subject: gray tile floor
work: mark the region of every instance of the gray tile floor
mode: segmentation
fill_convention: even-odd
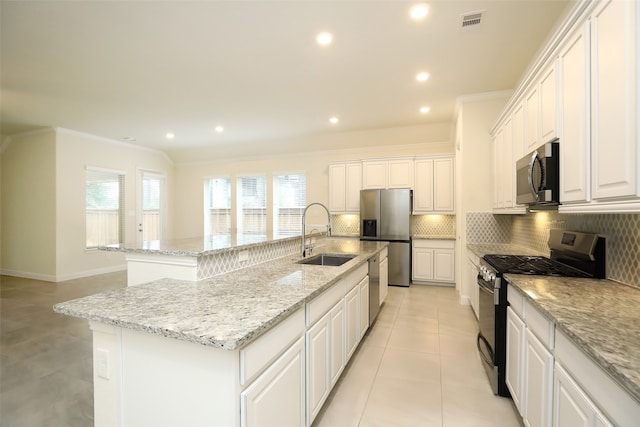
[[[469,307],[458,305],[455,289],[414,285],[409,288],[392,287],[377,321],[354,356],[315,422],[313,427],[430,426],[486,426],[515,427],[520,425],[509,399],[494,397],[491,393],[475,349],[476,322]],[[56,314],[52,310],[53,304],[110,289],[126,286],[126,272],[121,272],[56,283],[0,276],[0,427],[40,426],[83,427],[93,425],[93,404],[91,334],[86,321]]]

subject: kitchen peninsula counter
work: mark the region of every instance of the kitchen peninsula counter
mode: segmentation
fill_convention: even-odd
[[[606,373],[625,389],[640,404],[640,316],[638,310],[640,306],[640,289],[613,281],[606,280],[505,274],[507,281],[548,318]]]

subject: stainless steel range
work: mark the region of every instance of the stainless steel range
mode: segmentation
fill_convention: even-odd
[[[506,397],[511,396],[505,382],[506,374],[506,357],[507,287],[502,274],[518,274],[575,277],[606,278],[606,242],[605,237],[595,234],[554,229],[550,230],[549,245],[551,252],[551,258],[538,256],[491,254],[481,258],[477,279],[479,290],[479,333],[477,339],[477,346],[494,393]]]

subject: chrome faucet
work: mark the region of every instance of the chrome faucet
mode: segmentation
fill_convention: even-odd
[[[307,248],[305,243],[305,239],[306,229],[305,222],[307,210],[314,205],[318,205],[322,207],[326,211],[327,215],[328,222],[326,226],[327,228],[327,236],[331,236],[331,218],[330,213],[327,207],[323,204],[318,202],[314,202],[306,206],[303,212],[302,219],[302,227],[301,244],[301,248],[302,256],[305,257]],[[310,247],[309,255],[311,253],[312,247]]]

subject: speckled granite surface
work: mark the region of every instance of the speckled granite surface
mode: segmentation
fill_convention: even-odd
[[[607,280],[515,275],[507,274],[505,278],[564,332],[588,355],[614,379],[629,391],[634,398],[640,403],[640,289]]]
[[[208,255],[239,247],[248,248],[265,244],[270,244],[275,241],[294,240],[300,241],[300,236],[293,236],[238,234],[230,234],[228,235],[213,235],[197,238],[193,238],[169,240],[157,240],[145,241],[141,243],[129,243],[100,246],[99,250],[130,253],[155,254],[178,256],[190,256],[195,257]]]
[[[532,249],[517,245],[502,243],[494,243],[490,244],[467,244],[467,249],[471,250],[476,256],[481,257],[487,254],[498,254],[521,255],[535,255],[548,256],[548,254],[542,253]]]
[[[375,242],[361,242],[357,240],[327,239],[325,245],[316,252],[358,254],[354,259],[338,267],[328,267],[297,264],[301,256],[289,256],[196,282],[167,279],[111,291],[54,305],[54,311],[71,316],[83,318],[108,324],[229,350],[242,347],[287,317],[300,307],[383,249],[388,244]]]

